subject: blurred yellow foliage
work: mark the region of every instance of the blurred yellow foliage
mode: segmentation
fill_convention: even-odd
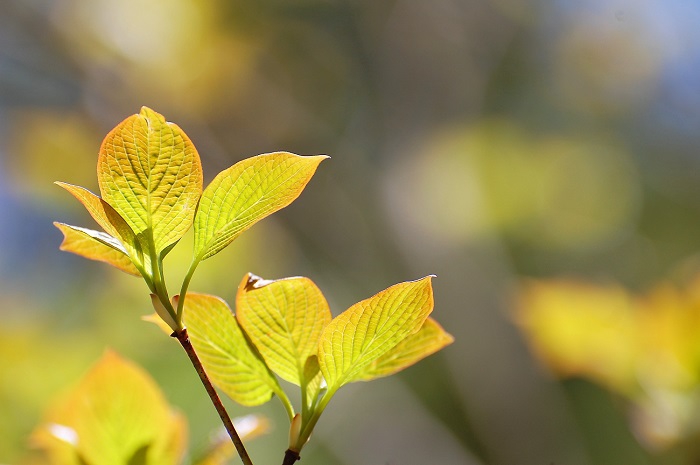
[[[559,134],[532,134],[523,127],[509,120],[490,119],[468,127],[457,127],[437,133],[415,156],[402,159],[389,181],[389,200],[397,213],[401,213],[412,234],[418,229],[435,241],[458,244],[494,233],[514,237],[526,244],[555,250],[590,249],[609,243],[631,227],[638,211],[640,187],[639,176],[629,153],[618,142],[604,134],[573,135]]]
[[[34,431],[31,440],[33,445],[45,452],[48,463],[59,465],[78,465],[82,463],[121,464],[139,460],[139,463],[157,465],[174,465],[180,462],[185,450],[187,431],[185,418],[169,406],[158,386],[146,372],[131,362],[125,360],[109,350],[75,387],[49,409],[42,424]]]
[[[645,440],[657,445],[674,441],[690,433],[692,426],[691,406],[700,403],[700,279],[682,289],[663,282],[644,295],[633,295],[619,286],[610,285],[602,286],[566,280],[528,281],[523,288],[516,317],[535,353],[557,374],[564,377],[577,376],[588,378],[622,395],[632,402],[636,430]]]
[[[176,465],[182,462],[186,448],[188,432],[185,417],[171,407],[154,381],[142,368],[111,351],[107,351],[73,388],[51,405],[40,424],[31,435],[30,442],[35,450],[20,463],[26,465],[43,464],[68,465],[90,463],[110,464],[137,463],[157,465]],[[225,431],[213,438],[210,445],[200,459],[194,462],[198,465],[224,465],[237,453]],[[253,414],[233,419],[242,439],[250,440],[270,431],[270,421],[265,417]]]
[[[98,151],[100,138],[90,120],[78,113],[71,113],[41,109],[14,111],[11,125],[13,129],[9,139],[11,152],[14,156],[6,158],[15,188],[21,191],[23,195],[30,195],[47,203],[56,199],[57,189],[53,182],[57,179],[68,179],[94,189],[94,159]]]
[[[114,2],[107,0],[84,1],[69,0],[55,3],[52,15],[66,40],[74,59],[88,75],[101,75],[107,68],[117,73],[106,80],[98,79],[100,86],[112,87],[107,92],[118,100],[123,93],[139,95],[144,102],[164,101],[190,112],[194,109],[211,111],[229,100],[221,99],[223,95],[229,96],[240,87],[241,79],[247,76],[255,47],[248,41],[236,37],[225,29],[217,1],[173,0],[158,0],[146,3],[136,0]]]

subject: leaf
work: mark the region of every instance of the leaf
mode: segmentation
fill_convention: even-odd
[[[164,320],[156,311],[154,313],[142,316],[141,319],[142,321],[149,322],[154,324],[167,336],[171,336],[173,332],[172,327],[167,323]]]
[[[283,152],[278,152],[248,158],[219,173],[203,193],[195,220],[195,239],[194,254],[197,260],[203,260],[216,254],[228,245],[240,234],[265,217],[285,207],[298,197],[313,175],[318,165],[327,156],[313,156],[305,157]]]
[[[228,305],[218,297],[204,294],[188,293],[185,302],[184,320],[192,343],[213,383],[235,401],[246,406],[254,406],[262,404],[270,400],[273,394],[280,390],[278,383],[260,357],[256,354],[244,335]]]
[[[428,276],[419,280],[396,284],[370,298],[355,304],[334,319],[322,332],[319,347],[319,362],[321,371],[328,385],[328,390],[333,392],[343,385],[360,379],[367,366],[383,356],[403,340],[420,329],[426,319],[433,309],[432,277]]]
[[[191,225],[202,189],[202,172],[200,158],[193,144],[183,131],[175,124],[166,122],[163,116],[144,106],[139,114],[128,117],[110,132],[103,141],[98,159],[98,180],[102,198],[120,214],[138,237],[144,237],[146,243],[153,243],[154,253],[158,255],[179,240]]]
[[[237,316],[239,322],[272,370],[282,378],[300,386],[304,373],[304,367],[308,358],[317,353],[319,337],[323,329],[331,320],[331,314],[326,300],[316,285],[308,278],[298,277],[269,281],[248,273],[239,286],[236,300]]]
[[[117,239],[123,247],[125,253],[131,257],[131,259],[141,263],[140,252],[142,248],[138,242],[133,231],[122,217],[106,202],[88,190],[79,186],[61,182],[54,183],[66,190],[82,203],[93,218],[107,233]]]
[[[358,376],[363,380],[370,380],[394,374],[416,363],[426,357],[440,350],[454,341],[453,337],[445,331],[436,321],[429,317],[418,332],[410,335],[388,352],[367,366]]]
[[[62,223],[54,222],[53,224],[63,233],[64,239],[60,246],[61,250],[77,254],[86,258],[107,263],[129,274],[136,276],[141,276],[141,274],[132,262],[120,242],[113,237],[103,232],[91,230]]]
[[[132,463],[147,465],[174,465],[179,463],[184,453],[187,433],[184,417],[170,408],[158,387],[142,369],[112,352],[107,352],[68,395],[50,408],[42,425],[32,433],[32,443],[46,452],[54,465],[122,465]]]

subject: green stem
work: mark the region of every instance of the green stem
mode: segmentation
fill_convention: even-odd
[[[173,337],[177,338],[187,354],[208,394],[234,445],[244,465],[253,465],[241,439],[236,430],[231,419],[228,414],[216,391],[204,369],[204,368],[189,339],[186,328],[172,334]]]
[[[288,415],[290,422],[291,422],[295,414],[293,406],[291,402],[286,394],[284,390],[278,386],[273,390],[282,403]]]
[[[178,304],[176,312],[176,321],[180,322],[182,321],[182,317],[186,295],[190,282],[198,265],[201,260],[197,258],[192,261],[192,262],[188,271],[183,281],[180,292],[179,297]]]
[[[308,381],[302,372],[301,381],[301,394],[302,414],[302,418],[308,417],[309,413],[309,407],[307,398],[308,396]]]
[[[303,422],[300,434],[296,444],[293,447],[299,452],[307,442],[316,424],[331,398],[335,392],[335,390],[331,391],[329,389],[323,396],[316,407],[312,410],[312,414],[308,421],[302,417]]]

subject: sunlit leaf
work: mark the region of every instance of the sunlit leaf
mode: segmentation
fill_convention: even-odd
[[[306,360],[317,353],[319,337],[323,328],[331,321],[331,314],[327,302],[318,287],[308,278],[298,277],[269,281],[248,273],[239,286],[236,303],[238,320],[271,369],[282,378],[300,386]]]
[[[432,277],[428,276],[419,280],[396,284],[370,298],[355,304],[334,319],[322,332],[319,347],[319,365],[330,391],[336,390],[344,384],[361,379],[361,375],[368,365],[383,356],[408,336],[418,331],[433,309]]]
[[[134,232],[122,217],[106,202],[85,188],[61,182],[56,182],[56,184],[66,190],[82,203],[93,218],[108,234],[118,239],[125,251],[132,259],[140,261],[140,253],[141,247],[137,242]]]
[[[197,260],[203,260],[217,253],[229,244],[239,235],[261,219],[285,207],[298,197],[313,175],[318,165],[327,156],[313,156],[305,157],[283,152],[278,152],[248,158],[219,173],[203,193],[195,220],[195,239],[194,254]]]
[[[143,106],[139,114],[128,117],[108,134],[102,144],[98,160],[98,179],[102,198],[113,207],[127,222],[138,238],[143,236],[147,243],[152,240],[155,254],[159,254],[180,239],[191,225],[202,189],[202,173],[200,159],[195,147],[183,131],[175,124],[166,122],[163,116]]]
[[[221,389],[231,398],[242,405],[255,406],[267,402],[280,389],[277,381],[246,339],[227,303],[215,296],[200,294],[188,293],[185,302],[184,320],[191,341],[213,383]]]
[[[71,392],[49,410],[43,423],[32,435],[33,444],[44,450],[54,465],[121,465],[130,464],[153,465],[174,465],[179,463],[183,456],[186,440],[186,425],[183,416],[171,410],[158,387],[142,369],[108,351]]]
[[[452,343],[455,339],[443,329],[436,321],[429,317],[418,332],[410,335],[387,353],[370,364],[358,376],[365,381],[394,374],[412,365]]]
[[[103,232],[86,229],[57,222],[53,223],[64,234],[64,239],[59,248],[64,251],[71,252],[89,259],[105,262],[125,272],[137,276],[141,275],[130,259],[120,242],[113,237]]]

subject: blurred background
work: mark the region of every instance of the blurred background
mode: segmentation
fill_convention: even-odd
[[[257,0],[3,0],[0,24],[0,463],[20,463],[28,435],[53,397],[69,388],[108,347],[148,368],[172,403],[190,418],[190,451],[202,451],[219,420],[178,345],[139,317],[152,312],[144,283],[104,265],[58,251],[61,235],[51,221],[95,227],[80,205],[51,182],[59,179],[97,192],[96,161],[101,138],[116,124],[146,104],[182,127],[200,150],[207,184],[219,171],[244,158],[271,151],[330,155],[298,201],[248,231],[223,253],[201,265],[189,289],[217,294],[232,303],[237,284],[248,270],[269,279],[302,274],[317,282],[336,313],[392,284],[435,273],[436,319],[457,339],[453,345],[395,377],[345,387],[331,403],[303,454],[302,464],[377,465],[466,464],[513,465],[688,464],[699,463],[700,287],[694,277],[700,268],[700,4],[690,0],[430,0]],[[277,399],[258,410],[229,405],[234,416],[260,410],[275,424],[270,436],[250,442],[250,454],[258,463],[279,463],[287,443],[287,423]],[[178,287],[190,257],[192,238],[187,235],[166,261],[171,287]]]

